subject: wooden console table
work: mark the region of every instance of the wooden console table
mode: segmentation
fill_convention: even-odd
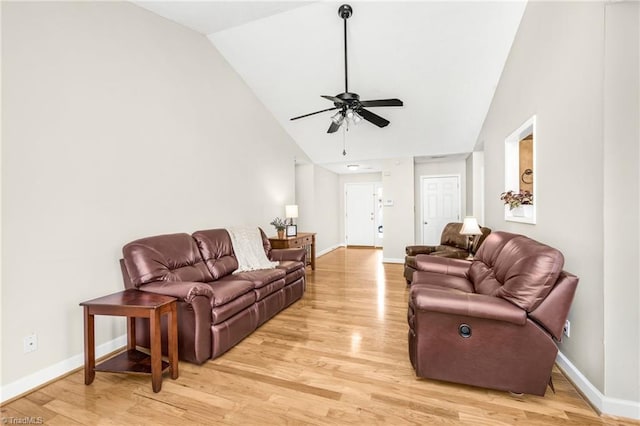
[[[297,236],[280,239],[276,237],[271,237],[269,238],[272,248],[276,249],[297,248],[307,248],[307,254],[312,270],[315,270],[316,250],[315,233],[298,232]]]
[[[171,379],[178,379],[177,319],[176,298],[131,289],[80,303],[84,308],[85,370],[85,385],[91,384],[95,377],[95,371],[110,372],[118,372],[142,374],[151,374],[153,392],[160,392],[162,383],[162,373],[167,369],[171,369]],[[95,363],[94,315],[126,316],[128,337],[127,350],[97,365]],[[137,317],[148,318],[150,323],[150,335],[151,355],[136,350],[135,321]],[[161,317],[164,313],[168,315],[168,363],[162,360],[161,343]]]

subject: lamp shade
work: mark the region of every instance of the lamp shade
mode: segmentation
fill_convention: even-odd
[[[298,218],[298,206],[296,205],[286,205],[285,208],[285,217],[288,218]]]
[[[476,217],[465,217],[460,234],[465,235],[481,235],[482,233],[480,229]]]

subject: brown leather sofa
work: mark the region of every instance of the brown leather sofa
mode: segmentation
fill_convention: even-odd
[[[464,259],[468,256],[468,243],[467,236],[459,234],[463,224],[459,222],[454,222],[446,225],[442,231],[440,245],[435,246],[421,245],[406,246],[405,250],[406,254],[404,268],[404,274],[407,284],[411,284],[413,273],[416,269],[416,256],[420,254],[425,254],[442,257]],[[484,227],[480,227],[482,234],[474,238],[471,253],[476,253],[478,249],[488,235],[491,233],[491,229]]]
[[[224,229],[201,230],[190,235],[185,233],[154,236],[133,241],[124,246],[121,267],[126,288],[136,288],[140,290],[173,296],[178,299],[178,342],[180,359],[198,364],[217,357],[235,345],[266,321],[303,296],[306,284],[305,265],[306,250],[302,249],[272,249],[267,237],[261,229],[263,245],[268,258],[280,262],[276,268],[232,274],[238,267],[229,233]],[[147,319],[136,319],[136,329],[143,331],[136,334],[137,345],[149,348],[149,325]],[[163,338],[163,352],[166,353],[166,343],[167,339]],[[166,335],[166,326],[164,322],[162,334]]]
[[[417,376],[519,393],[544,395],[558,350],[555,342],[561,340],[564,326],[578,282],[577,277],[562,270],[564,259],[559,251],[521,235],[495,231],[488,236],[471,263],[463,260],[422,255],[417,255],[417,267],[410,290],[408,315],[409,329],[408,341],[410,359]]]

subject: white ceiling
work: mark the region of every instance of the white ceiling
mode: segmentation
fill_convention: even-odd
[[[347,132],[326,133],[332,111],[290,122],[291,117],[332,107],[332,103],[319,95],[335,95],[344,91],[343,21],[337,14],[341,3],[319,2],[144,1],[137,4],[206,35],[267,108],[313,162],[340,173],[346,173],[346,164],[363,164],[362,171],[377,171],[383,158],[447,156],[472,152],[526,5],[526,1],[414,2],[351,2],[354,12],[348,23],[349,90],[359,94],[362,99],[400,98],[405,107],[382,107],[370,109],[392,123],[383,129],[364,121]],[[344,142],[348,155],[342,155]]]

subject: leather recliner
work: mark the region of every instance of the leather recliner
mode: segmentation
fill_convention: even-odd
[[[420,254],[425,254],[442,257],[464,259],[468,256],[468,240],[466,235],[459,234],[463,224],[459,222],[453,222],[447,224],[442,230],[440,245],[433,246],[425,245],[418,245],[406,246],[405,250],[406,254],[404,268],[404,274],[407,284],[411,284],[413,274],[416,269],[416,256]],[[475,237],[472,244],[471,252],[476,253],[478,249],[485,239],[491,232],[491,229],[484,227],[480,227],[482,234]]]
[[[417,376],[519,393],[544,395],[558,351],[555,341],[561,341],[563,330],[578,282],[577,277],[563,270],[564,259],[560,251],[521,235],[495,231],[488,236],[472,262],[456,259],[418,255],[412,285],[410,289],[408,315],[409,331],[408,335],[409,355]]]

